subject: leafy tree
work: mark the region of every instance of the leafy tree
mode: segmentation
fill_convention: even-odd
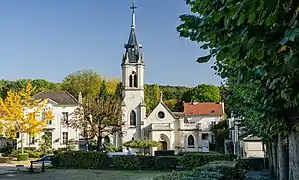
[[[107,90],[105,88],[105,80],[101,86],[101,90],[98,97],[94,98],[88,97],[85,100],[74,112],[73,116],[70,120],[68,125],[75,129],[82,130],[83,127],[82,136],[86,139],[92,139],[97,136],[97,151],[103,150],[102,141],[103,137],[112,134],[117,133],[122,134],[121,121],[121,99],[117,96],[107,94]]]
[[[233,112],[244,120],[242,122],[250,131],[263,138],[267,143],[267,148],[271,153],[270,161],[275,170],[274,177],[282,179],[299,179],[299,159],[296,152],[299,148],[298,138],[299,138],[298,132],[295,127],[294,117],[298,116],[297,110],[299,101],[298,80],[298,54],[299,50],[298,41],[299,32],[298,23],[299,1],[277,0],[249,0],[242,1],[236,0],[216,0],[212,2],[207,0],[186,0],[186,2],[191,8],[192,15],[185,14],[180,17],[183,22],[178,28],[181,36],[197,42],[203,42],[202,49],[211,49],[208,55],[198,58],[197,62],[204,63],[216,56],[216,59],[214,68],[221,77],[227,79],[230,85],[234,87],[233,94],[229,99],[234,99],[235,104],[232,104]],[[288,140],[290,147],[288,150],[282,143],[284,139]],[[287,151],[291,160],[288,165],[284,159],[288,156]],[[278,161],[279,166],[274,165]]]
[[[121,146],[132,148],[138,148],[143,149],[144,152],[146,148],[155,147],[161,146],[160,145],[160,143],[156,141],[145,139],[135,139],[137,140],[133,140],[123,143],[123,145]]]
[[[101,86],[102,80],[103,78],[97,73],[91,70],[82,70],[70,74],[66,77],[64,79],[61,85],[62,90],[65,90],[72,94],[76,98],[81,91],[83,97],[92,96],[90,97],[95,97],[97,96]]]
[[[228,124],[227,120],[225,120],[220,122],[210,129],[213,133],[215,138],[215,149],[217,152],[224,153],[224,143],[226,139],[229,139],[229,135]]]
[[[183,93],[181,101],[190,102],[193,100],[199,102],[219,102],[220,100],[220,94],[219,89],[217,86],[206,84],[201,84],[197,86],[193,88],[192,88],[187,91]]]
[[[176,112],[176,106],[178,102],[179,101],[175,99],[171,99],[169,100],[165,100],[164,102],[166,106],[167,104],[167,106],[170,110],[174,112],[175,110]]]
[[[52,146],[51,137],[47,136],[48,135],[43,135],[41,138],[40,146],[40,150],[44,153],[42,154],[46,154],[47,152],[47,151],[51,150]]]
[[[23,136],[25,133],[29,134],[33,136],[40,133],[46,125],[46,122],[53,119],[52,111],[44,110],[46,106],[46,100],[35,100],[31,95],[35,89],[29,82],[24,90],[19,91],[13,90],[9,91],[5,99],[0,98],[0,123],[1,127],[3,127],[5,134],[9,137],[15,138],[17,133],[20,133],[21,137],[21,145],[22,153],[24,152],[23,143]],[[40,117],[41,114],[43,114],[41,118]]]

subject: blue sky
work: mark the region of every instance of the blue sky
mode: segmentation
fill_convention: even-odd
[[[0,0],[0,59],[1,63],[0,72],[0,78],[13,80],[21,78],[42,78],[58,82],[70,73],[83,69],[91,69],[105,76],[112,77],[121,77],[120,65],[125,43],[128,39],[131,21],[130,0],[25,0]],[[204,64],[195,63],[197,57],[206,54],[200,47],[200,45],[179,37],[176,28],[180,23],[179,16],[184,13],[189,12],[184,0],[136,0],[136,20],[137,36],[139,43],[143,44],[143,52],[146,64],[145,83],[152,83],[193,86],[204,83],[211,84],[220,84],[220,79],[211,68],[212,63]]]

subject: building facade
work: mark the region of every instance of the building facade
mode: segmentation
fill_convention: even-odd
[[[141,51],[142,49],[142,45],[138,43],[136,33],[135,12],[135,8],[134,4],[132,8],[132,21],[128,43],[125,46],[125,51],[123,55],[121,66],[122,72],[122,95],[123,99],[122,106],[122,119],[124,132],[123,136],[114,135],[114,144],[119,146],[124,142],[136,139],[149,139],[161,142],[162,146],[159,149],[182,151],[203,151],[207,143],[205,142],[213,142],[213,137],[210,128],[221,120],[223,119],[224,112],[223,103],[186,103],[184,106],[184,112],[173,112],[163,103],[163,94],[161,93],[160,103],[156,107],[147,117],[146,106],[144,99],[144,77],[145,65],[144,58]],[[149,150],[152,154],[158,148],[153,148]]]
[[[47,101],[46,105],[45,110],[51,110],[53,114],[54,118],[52,121],[48,121],[46,126],[41,133],[33,137],[28,134],[23,134],[23,146],[26,148],[34,148],[39,149],[40,145],[43,140],[42,136],[47,135],[51,143],[52,149],[66,148],[72,142],[78,144],[79,137],[79,133],[78,131],[67,126],[67,121],[71,118],[74,111],[78,107],[78,102],[72,95],[65,91],[44,91],[34,96],[35,99],[44,99]],[[21,147],[20,135],[17,139],[17,148]],[[73,147],[78,150],[78,145]],[[44,115],[41,113],[40,118]]]

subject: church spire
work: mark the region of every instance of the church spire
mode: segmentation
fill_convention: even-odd
[[[124,60],[128,59],[128,62],[131,63],[138,63],[141,58],[141,55],[140,50],[141,46],[139,45],[137,41],[136,30],[135,13],[135,9],[137,8],[135,5],[134,0],[132,0],[132,5],[130,8],[132,11],[132,21],[130,33],[128,42],[129,43],[125,44],[126,53],[126,57]]]

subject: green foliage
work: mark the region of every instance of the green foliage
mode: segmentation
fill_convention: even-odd
[[[200,64],[206,62],[215,57],[216,60],[214,68],[221,77],[227,79],[231,90],[233,91],[229,101],[235,115],[244,118],[244,126],[248,128],[250,132],[269,140],[279,133],[285,133],[292,128],[293,124],[289,121],[285,121],[290,113],[296,111],[299,101],[298,81],[299,69],[298,22],[299,2],[286,0],[234,1],[216,0],[212,2],[205,0],[186,0],[186,4],[190,6],[192,15],[185,14],[180,17],[183,23],[177,29],[182,37],[188,38],[192,41],[204,43],[200,48],[210,49],[210,54],[197,60]]]
[[[201,166],[213,161],[217,161],[230,160],[230,157],[226,155],[218,154],[184,154],[180,159],[181,162],[184,167],[189,170],[193,169],[193,168]]]
[[[0,163],[9,163],[13,160],[12,159],[11,157],[0,157]]]
[[[176,169],[176,166],[180,165],[180,159],[176,156],[159,156],[155,157],[155,169],[158,170],[169,170]]]
[[[96,72],[91,70],[82,70],[70,74],[66,77],[64,79],[61,85],[62,89],[67,91],[76,97],[77,97],[80,92],[81,92],[83,97],[91,96],[92,97],[96,97],[99,93],[102,81],[102,77]]]
[[[164,102],[167,107],[173,112],[176,112],[177,111],[176,108],[178,101],[177,99],[168,99],[170,100],[165,100]]]
[[[40,158],[42,156],[42,152],[34,150],[32,150],[24,149],[24,153],[27,153],[28,154],[30,158]],[[21,153],[21,149],[17,149],[19,150],[14,150],[10,153],[5,153],[4,156],[17,157],[19,153],[20,155]]]
[[[126,169],[135,170],[150,169],[154,167],[155,162],[155,158],[152,156],[116,156],[112,158],[112,167],[116,169]]]
[[[103,146],[104,152],[122,152],[122,149],[120,148],[118,148],[110,143],[104,143]]]
[[[219,89],[217,86],[206,84],[201,84],[197,86],[193,88],[192,88],[187,91],[183,93],[181,101],[190,102],[193,100],[199,102],[219,102],[220,100],[220,94]]]
[[[105,159],[106,159],[106,155],[105,153],[97,152],[76,151],[75,151],[71,151],[69,152],[65,152],[57,154],[54,157],[52,163],[54,167],[71,168],[81,168],[85,169],[90,168],[99,168],[103,167]]]
[[[49,136],[45,135],[44,135],[40,138],[42,139],[40,145],[40,150],[45,153],[52,148],[52,144],[51,139]]]
[[[227,120],[223,120],[217,124],[211,129],[214,135],[215,139],[215,149],[216,151],[224,154],[225,150],[224,149],[224,144],[226,139],[229,139],[229,135],[228,124]]]
[[[133,140],[123,143],[123,145],[121,146],[132,148],[141,148],[143,149],[151,147],[157,147],[161,144],[159,142],[151,140],[145,139],[135,139],[137,140]]]
[[[157,156],[174,156],[174,152],[175,154],[174,150],[158,150],[154,152],[154,155]]]
[[[17,154],[17,161],[27,161],[29,158],[29,154],[27,153],[19,153],[21,154]]]
[[[210,163],[206,165],[199,167],[196,168],[191,171],[174,172],[163,175],[153,178],[151,179],[156,180],[229,180],[234,179],[237,173],[236,164],[235,162],[229,161],[222,161],[220,162]]]

